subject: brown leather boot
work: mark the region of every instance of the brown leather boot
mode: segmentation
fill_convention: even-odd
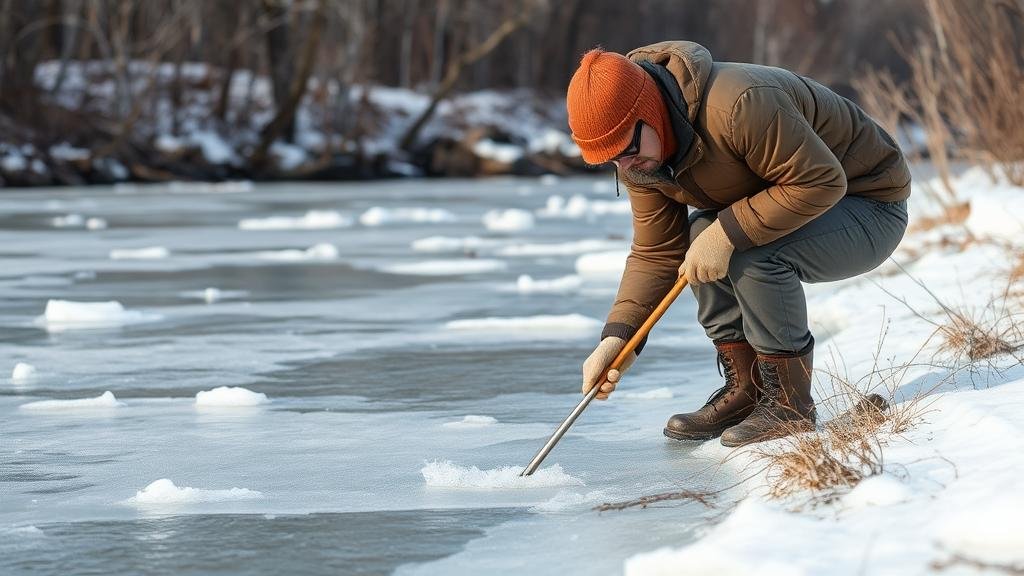
[[[673,415],[664,429],[665,436],[679,440],[707,440],[718,436],[727,428],[740,422],[749,415],[756,405],[756,387],[753,381],[756,352],[746,340],[716,344],[720,375],[722,366],[725,367],[725,385],[713,394],[702,408],[695,412]]]
[[[810,388],[813,362],[813,337],[811,343],[798,354],[757,355],[757,368],[761,378],[758,403],[749,416],[740,423],[724,431],[721,437],[721,443],[726,446],[733,447],[785,436],[798,432],[810,431],[815,428],[816,413]]]

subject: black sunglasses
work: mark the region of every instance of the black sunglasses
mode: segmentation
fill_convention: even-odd
[[[634,133],[630,144],[624,151],[611,159],[610,161],[613,162],[623,158],[635,155],[639,153],[643,122],[642,121],[638,121],[635,127]]]

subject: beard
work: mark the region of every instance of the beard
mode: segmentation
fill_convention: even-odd
[[[674,183],[667,169],[656,158],[641,157],[642,162],[635,163],[623,172],[623,177],[626,181],[634,183],[641,186],[647,186],[659,184]],[[652,167],[644,169],[638,165],[650,164]]]

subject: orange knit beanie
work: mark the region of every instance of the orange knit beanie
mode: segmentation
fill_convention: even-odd
[[[595,48],[585,54],[568,87],[567,98],[568,121],[573,139],[580,148],[584,161],[593,165],[604,163],[622,152],[631,142],[637,120],[642,120],[656,131],[662,144],[661,161],[675,152],[676,143],[666,106],[654,80],[642,67],[620,54]]]

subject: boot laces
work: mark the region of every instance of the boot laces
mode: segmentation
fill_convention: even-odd
[[[714,392],[708,399],[706,404],[712,404],[728,392],[736,383],[738,374],[732,358],[719,351],[716,357],[716,365],[719,375],[724,377],[726,381],[725,385]],[[721,371],[723,366],[725,367],[725,372]]]
[[[755,361],[753,369],[759,369],[762,382],[761,385],[761,393],[754,411],[760,411],[769,410],[780,405],[781,384],[778,366],[775,363]]]

